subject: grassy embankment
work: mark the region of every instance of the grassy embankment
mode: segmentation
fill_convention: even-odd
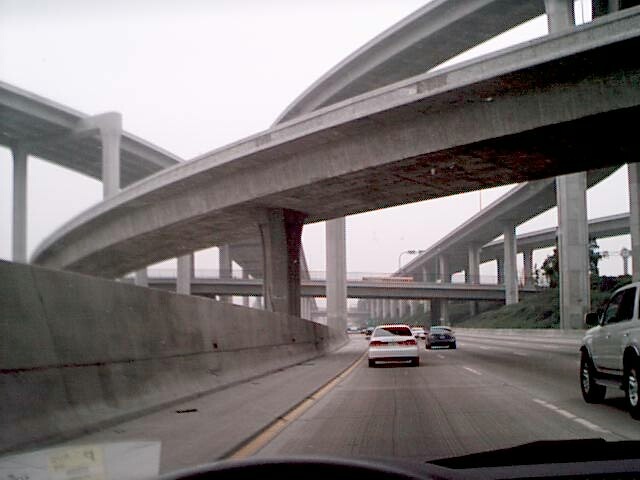
[[[519,303],[511,305],[500,305],[488,303],[480,303],[481,314],[471,317],[469,315],[469,303],[450,303],[449,308],[451,325],[470,328],[559,328],[559,292],[557,288],[550,288],[542,291],[538,294],[525,297]],[[610,296],[612,290],[629,281],[629,279],[620,280],[609,285],[605,291],[598,289],[591,291],[591,310],[596,311]],[[421,313],[413,316],[405,317],[402,321],[411,325],[429,325],[429,314]]]

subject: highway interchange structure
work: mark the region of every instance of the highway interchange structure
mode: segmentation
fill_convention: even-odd
[[[500,1],[471,1],[463,7],[450,1],[432,2],[370,42],[329,72],[287,109],[271,129],[192,160],[173,165],[117,192],[113,179],[116,162],[105,162],[105,201],[69,222],[38,247],[32,261],[41,265],[114,278],[164,259],[179,256],[178,280],[190,271],[188,256],[196,249],[262,239],[265,305],[268,310],[300,314],[299,236],[303,224],[484,187],[636,162],[638,143],[633,133],[633,119],[638,107],[638,70],[634,61],[638,30],[638,8],[611,13],[581,27],[574,27],[566,2],[528,2],[523,5]],[[432,67],[479,42],[547,11],[551,35],[455,66],[429,73]],[[584,234],[561,247],[572,266],[583,264],[577,245],[585,244],[586,224],[580,203],[566,200],[559,203],[569,215],[559,223],[565,238],[575,232]],[[579,326],[585,309],[583,283],[574,281],[564,286],[568,301],[562,304],[566,327]],[[505,256],[506,302],[517,301],[514,222],[503,225],[511,254]],[[558,196],[584,196],[586,174],[559,188]],[[636,238],[636,201],[632,199],[632,238]],[[83,133],[76,120],[69,128],[72,137]],[[98,126],[102,141],[108,143],[109,128]],[[439,257],[440,273],[450,270],[443,255]],[[12,150],[18,159],[24,154],[17,144]],[[396,68],[401,58],[405,69]]]
[[[493,0],[435,0],[372,41],[323,78],[292,105],[272,128],[186,162],[121,132],[118,113],[86,118],[72,112],[65,127],[44,125],[41,137],[33,140],[7,107],[1,111],[3,132],[14,132],[1,140],[14,154],[14,241],[14,262],[0,261],[0,324],[4,341],[0,354],[1,453],[69,438],[252,379],[318,358],[345,343],[344,301],[350,288],[369,288],[362,296],[380,296],[380,285],[348,285],[345,272],[343,219],[346,215],[503,184],[531,181],[518,189],[555,188],[559,214],[561,328],[580,329],[589,303],[585,190],[595,172],[628,164],[630,199],[629,229],[634,252],[640,252],[640,140],[636,128],[640,105],[640,6],[606,13],[607,2],[595,2],[596,20],[575,27],[571,0],[516,2]],[[92,175],[103,179],[105,200],[71,220],[41,244],[26,265],[24,247],[25,170],[28,153],[60,158],[88,148],[82,158],[93,158]],[[191,292],[192,252],[211,246],[220,246],[227,266],[234,245],[254,245],[259,238],[263,280],[243,279],[246,289],[262,292],[265,311],[127,284],[120,277],[164,259],[178,256],[177,293]],[[516,219],[505,216],[502,222],[505,285],[407,285],[389,287],[384,294],[405,297],[442,294],[435,310],[441,322],[453,292],[492,292],[510,304],[518,300]],[[550,35],[433,72],[436,65],[477,43],[546,11]],[[303,224],[328,220],[329,284],[317,286],[304,279],[300,241]],[[301,319],[303,294],[307,288],[328,294],[327,325]],[[473,275],[480,257],[466,245],[466,261],[437,257],[439,280],[446,279],[458,263]],[[150,170],[135,173],[128,158]],[[640,255],[634,255],[633,274],[638,278]],[[404,57],[407,71],[396,68]],[[574,358],[564,363],[575,371]],[[425,58],[419,65],[410,58]],[[453,378],[464,371],[451,370]]]

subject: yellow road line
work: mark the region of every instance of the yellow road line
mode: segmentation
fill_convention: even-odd
[[[273,422],[258,434],[236,450],[229,454],[226,458],[237,460],[246,458],[256,453],[271,441],[287,426],[298,418],[328,393],[339,383],[343,380],[354,370],[367,354],[366,350],[352,365],[310,395],[290,410]]]

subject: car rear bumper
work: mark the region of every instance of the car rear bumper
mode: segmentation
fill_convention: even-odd
[[[455,344],[456,340],[454,339],[435,339],[433,340],[427,340],[427,343],[431,346],[448,346],[452,344]]]
[[[368,358],[372,360],[380,360],[407,359],[417,358],[419,356],[417,344],[416,346],[397,347],[369,347]]]

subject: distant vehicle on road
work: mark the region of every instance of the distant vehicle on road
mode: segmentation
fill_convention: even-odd
[[[587,403],[599,403],[605,398],[607,388],[621,388],[625,393],[627,408],[633,418],[640,419],[639,377],[640,373],[640,311],[639,301],[640,281],[616,290],[603,310],[597,313],[591,312],[585,316],[585,323],[592,328],[586,332],[582,342],[580,368],[580,385],[583,398]]]
[[[374,330],[374,327],[367,327],[363,332],[367,337],[368,339],[371,336]]]
[[[426,334],[424,328],[422,327],[412,327],[411,330],[413,334],[416,338],[423,339],[427,338],[426,337]]]
[[[400,324],[393,325],[382,325],[375,328],[371,336],[368,353],[369,367],[375,367],[376,363],[380,361],[386,362],[409,361],[412,366],[419,366],[419,356],[417,342],[411,330],[408,325]]]
[[[445,346],[452,350],[457,348],[456,338],[451,328],[447,326],[431,326],[428,335],[426,335],[426,349],[430,349],[437,346]]]
[[[347,333],[356,333],[360,332],[360,330],[359,328],[354,326],[351,326],[346,329]]]

